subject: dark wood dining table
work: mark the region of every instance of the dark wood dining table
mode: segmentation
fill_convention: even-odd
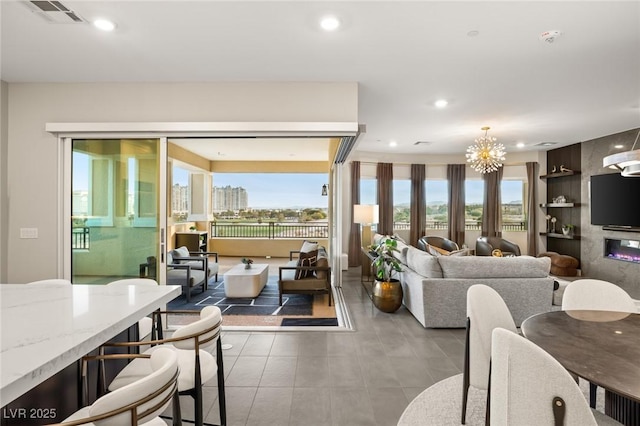
[[[569,371],[593,384],[600,386],[605,389],[605,413],[623,424],[640,426],[640,314],[605,311],[574,310],[576,311],[557,311],[538,314],[528,318],[522,324],[521,329],[524,336],[545,350],[557,360]]]

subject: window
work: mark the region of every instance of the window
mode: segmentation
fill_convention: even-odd
[[[483,210],[484,190],[484,180],[465,180],[465,230],[481,230]]]
[[[377,204],[377,179],[365,178],[361,178],[360,183],[360,204]]]
[[[446,179],[440,180],[427,179],[425,183],[426,215],[426,229],[448,229],[448,183]]]
[[[501,212],[504,231],[524,231],[527,229],[526,224],[526,220],[524,212],[525,184],[524,180],[503,180],[501,183],[501,192],[502,208]]]
[[[183,168],[174,165],[172,168],[172,185],[171,208],[171,215],[175,223],[183,222],[187,221],[189,213],[190,188],[189,183],[189,171]]]
[[[406,179],[393,181],[393,198],[394,212],[393,214],[394,230],[406,230],[410,229],[410,212],[411,190],[411,181]]]

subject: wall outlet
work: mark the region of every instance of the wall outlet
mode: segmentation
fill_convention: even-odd
[[[23,239],[37,239],[38,237],[38,228],[20,228],[20,238]]]

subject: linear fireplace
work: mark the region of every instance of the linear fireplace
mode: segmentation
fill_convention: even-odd
[[[636,240],[614,239],[604,238],[604,257],[611,259],[625,261],[640,264],[640,241]]]

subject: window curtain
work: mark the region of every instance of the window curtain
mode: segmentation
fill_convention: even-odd
[[[465,233],[465,182],[466,164],[447,164],[448,194],[448,238],[456,243],[460,246],[464,245]]]
[[[412,245],[417,245],[418,239],[425,235],[426,229],[426,217],[425,194],[425,190],[426,168],[424,164],[411,164],[411,193],[410,228],[410,239],[409,243]]]
[[[351,179],[350,183],[351,187],[351,208],[349,220],[350,220],[349,246],[348,251],[348,267],[354,267],[361,266],[361,259],[362,255],[361,250],[361,244],[362,246],[360,224],[354,223],[354,211],[353,206],[360,203],[360,161],[353,161],[351,164],[351,171],[350,175]]]
[[[501,190],[501,183],[504,170],[500,167],[494,172],[483,174],[484,186],[483,211],[482,220],[482,226],[481,235],[492,237],[502,237]]]
[[[377,229],[377,233],[385,235],[393,235],[393,163],[378,163],[376,176],[377,178],[377,197],[379,208],[379,223]]]
[[[539,164],[536,162],[526,162],[526,168],[528,185],[527,196],[527,254],[531,256],[536,256],[538,252],[537,221],[538,221],[537,212],[537,208],[538,203],[537,199],[539,168]]]

